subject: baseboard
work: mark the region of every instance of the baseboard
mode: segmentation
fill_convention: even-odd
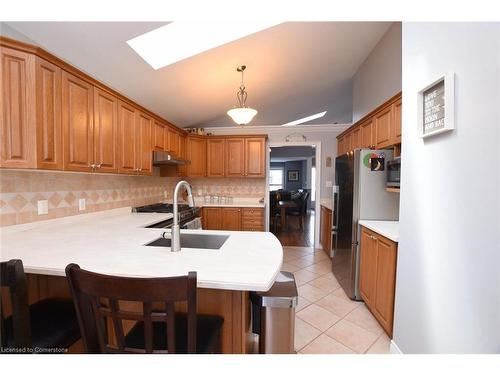
[[[403,354],[403,353],[394,341],[395,340],[391,340],[390,345],[390,354]]]

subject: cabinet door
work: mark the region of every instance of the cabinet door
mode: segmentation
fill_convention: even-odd
[[[221,208],[219,207],[204,207],[203,210],[204,229],[211,230],[220,230],[222,227],[222,217]]]
[[[117,150],[117,140],[118,108],[117,98],[109,93],[98,88],[94,88],[94,128],[93,132],[94,146],[94,162],[96,166],[95,171],[105,173],[116,173],[118,169],[116,160]]]
[[[180,156],[181,152],[180,148],[181,148],[180,142],[181,144],[180,134],[177,132],[170,129],[169,128],[168,134],[168,138],[169,142],[168,147],[169,150],[173,155]]]
[[[62,72],[60,68],[42,59],[36,58],[36,119],[37,163],[37,167],[41,169],[63,169],[62,121],[61,117],[62,95],[61,78]]]
[[[207,177],[224,177],[225,173],[224,172],[225,146],[225,140],[222,138],[209,138],[207,141]]]
[[[93,171],[91,164],[94,164],[93,155],[93,85],[64,71],[62,73],[62,115],[63,137],[63,151],[64,169],[72,171]]]
[[[360,148],[360,128],[361,127],[357,126],[352,130],[351,145],[351,150],[353,150],[359,148]]]
[[[361,244],[360,267],[360,293],[367,305],[372,306],[374,301],[376,284],[377,270],[377,255],[376,238],[367,230],[363,226],[361,236]]]
[[[136,133],[136,168],[138,173],[146,175],[152,174],[152,158],[151,135],[151,131],[153,122],[151,118],[138,110],[137,114]]]
[[[187,138],[187,158],[192,163],[187,165],[187,172],[188,176],[195,177],[206,177],[206,138],[191,137],[191,136]]]
[[[338,144],[337,145],[337,153],[338,155],[342,155],[346,152],[345,147],[345,140],[343,135],[342,137],[338,137],[337,140]]]
[[[119,100],[118,107],[118,125],[117,138],[118,155],[117,159],[118,163],[118,173],[132,174],[135,173],[136,165],[136,159],[135,155],[136,151],[136,112],[135,108]]]
[[[168,149],[168,130],[164,125],[157,121],[154,121],[154,123],[152,133],[152,149],[154,150],[163,151],[167,151]]]
[[[391,144],[396,144],[401,143],[402,121],[402,100],[400,97],[392,106],[392,127],[391,129],[392,133],[391,140]]]
[[[224,230],[237,231],[241,231],[241,208],[222,208],[222,222],[221,229]]]
[[[373,135],[373,128],[372,124],[373,124],[371,118],[360,125],[360,139],[361,147],[364,148],[374,148]]]
[[[187,136],[185,135],[179,135],[179,148],[178,155],[183,159],[187,159]],[[177,168],[177,174],[179,177],[183,177],[187,176],[187,165],[183,164],[185,165],[178,165]]]
[[[330,257],[331,255],[331,242],[332,238],[331,234],[332,226],[332,211],[321,205],[320,228],[320,239],[322,247],[326,254]]]
[[[350,152],[352,149],[352,132],[348,132],[344,137],[345,142],[344,145],[345,152]]]
[[[374,117],[375,130],[376,146],[377,148],[381,148],[388,147],[391,143],[391,116],[392,118],[391,105],[377,113]]]
[[[1,46],[0,50],[1,58],[1,93],[0,108],[1,120],[0,128],[1,150],[0,166],[12,168],[36,168],[36,129],[35,70],[35,56],[30,54],[7,48]]]
[[[264,208],[256,208],[248,207],[246,208],[242,208],[241,215],[242,231],[264,231]]]
[[[265,163],[266,157],[265,142],[265,138],[245,138],[245,177],[265,177]]]
[[[397,248],[395,243],[380,236],[377,239],[377,256],[376,279],[376,292],[374,301],[374,312],[379,321],[391,337],[392,335],[393,318],[395,291],[396,274],[397,252]]]
[[[225,171],[227,177],[243,177],[245,173],[245,142],[244,138],[227,138],[226,141],[226,149],[225,162],[226,166]]]

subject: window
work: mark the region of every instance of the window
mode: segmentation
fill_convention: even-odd
[[[282,168],[272,168],[274,169],[270,169],[269,182],[269,187],[270,191],[275,191],[281,189],[283,189],[283,182],[284,178],[283,177],[284,173],[284,169]]]
[[[316,188],[316,168],[313,166],[311,169],[311,202],[315,202]]]

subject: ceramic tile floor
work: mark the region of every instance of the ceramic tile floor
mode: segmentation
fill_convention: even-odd
[[[323,251],[307,247],[284,247],[284,262],[281,270],[294,272],[299,294],[299,302],[296,309],[295,326],[295,350],[301,354],[389,354],[390,340],[378,323],[365,306],[363,302],[356,302],[349,299],[342,290],[338,281],[331,271],[331,261]]]

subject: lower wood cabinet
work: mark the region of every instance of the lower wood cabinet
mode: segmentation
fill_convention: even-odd
[[[320,220],[320,242],[322,247],[325,252],[329,257],[331,256],[332,240],[332,211],[328,208],[322,205],[321,207]]]
[[[203,207],[202,212],[202,221],[203,229],[212,230],[245,231],[264,231],[264,208],[259,208],[247,207],[243,208],[239,207]]]
[[[362,226],[361,235],[360,272],[360,293],[367,306],[389,336],[392,337],[393,325],[396,275],[397,253],[397,243],[390,240]]]

